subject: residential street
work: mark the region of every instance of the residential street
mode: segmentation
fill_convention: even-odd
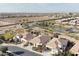
[[[35,53],[21,48],[20,47],[12,46],[7,46],[9,50],[10,51],[14,54],[16,55],[14,56],[42,56],[40,55]]]

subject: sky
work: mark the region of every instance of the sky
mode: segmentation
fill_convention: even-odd
[[[27,13],[32,12],[40,12],[38,13],[45,12],[79,12],[79,4],[77,3],[0,3],[0,12],[29,12]]]

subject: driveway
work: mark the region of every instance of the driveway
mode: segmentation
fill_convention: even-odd
[[[7,46],[9,50],[10,51],[14,54],[16,55],[14,56],[42,56],[39,54],[37,54],[33,52],[23,49],[19,47],[13,46]]]

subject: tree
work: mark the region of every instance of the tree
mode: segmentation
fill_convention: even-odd
[[[4,39],[3,40],[5,39],[3,35],[0,35],[0,39]]]
[[[6,39],[4,40],[12,39],[13,39],[13,38],[15,35],[11,33],[6,33],[2,36]]]
[[[0,51],[3,53],[6,53],[8,51],[8,47],[0,47]]]
[[[71,18],[73,15],[73,13],[70,12],[69,15]]]

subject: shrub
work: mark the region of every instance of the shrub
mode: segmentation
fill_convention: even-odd
[[[24,47],[29,45],[29,42],[28,42],[24,44]]]
[[[78,56],[69,52],[60,52],[57,54],[54,55],[57,56]]]
[[[32,47],[32,50],[37,51],[37,48],[36,47]]]
[[[15,35],[11,33],[6,33],[2,36],[6,39],[5,40],[9,39],[13,39],[13,38]]]
[[[0,41],[0,45],[1,44],[4,42]]]
[[[8,47],[0,47],[0,51],[4,53],[6,53],[8,51]]]

